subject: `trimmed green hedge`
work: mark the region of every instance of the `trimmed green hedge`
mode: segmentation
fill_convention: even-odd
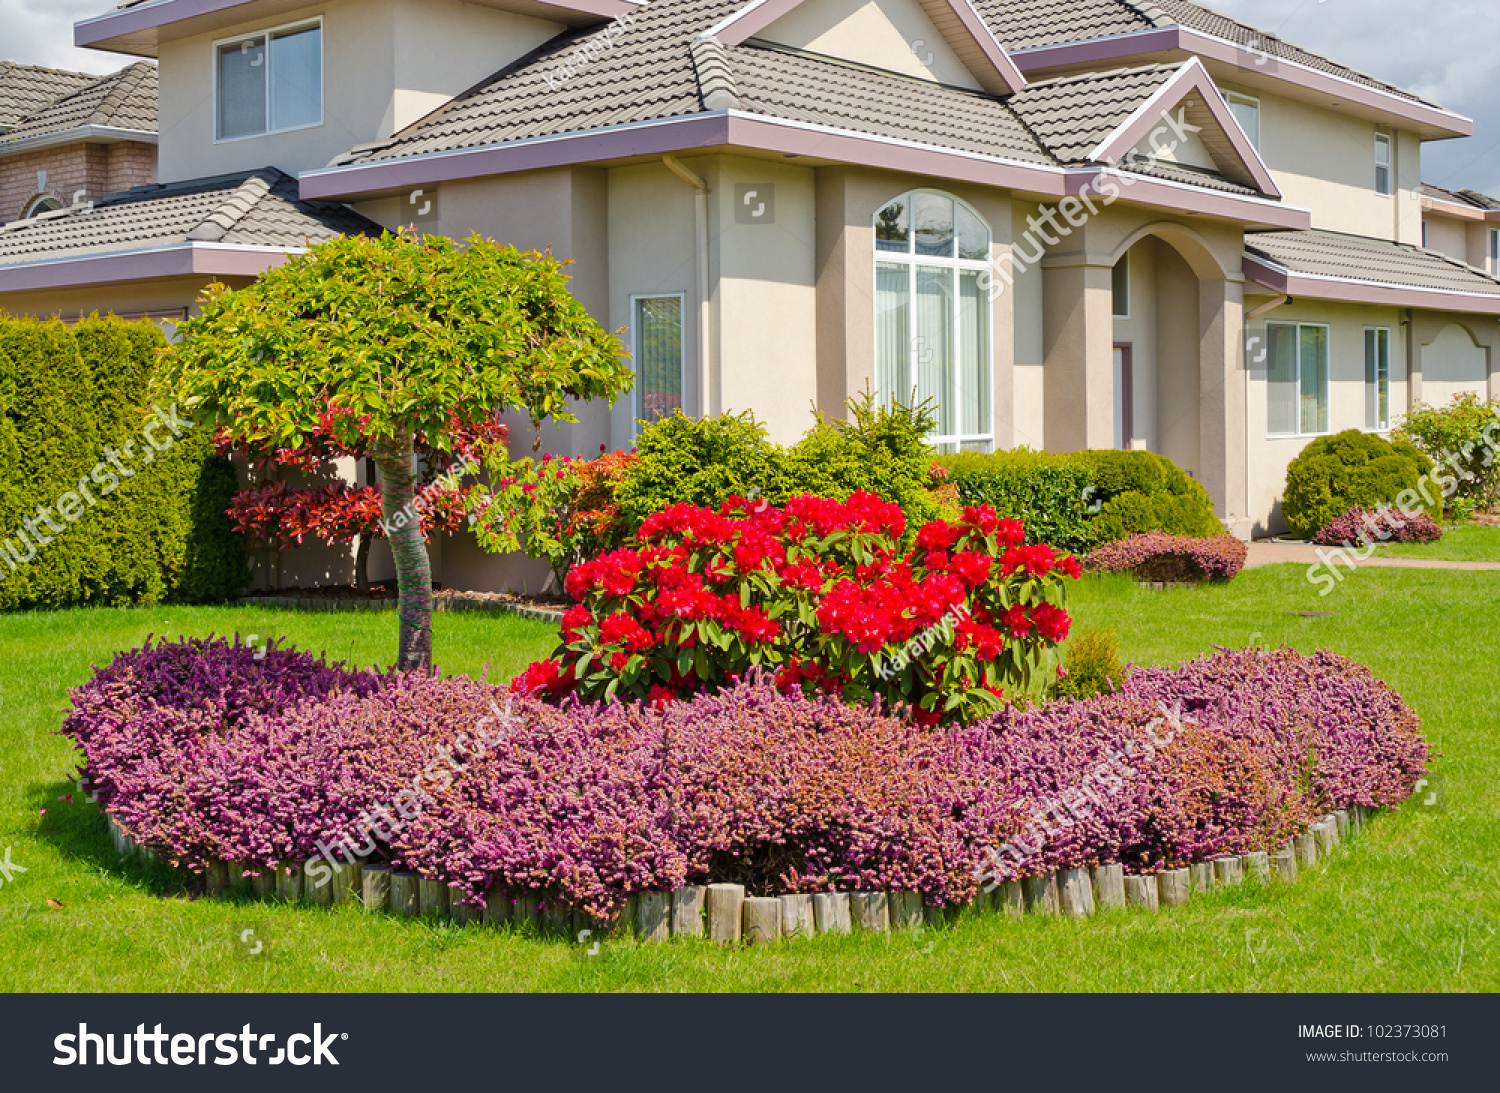
[[[1099,545],[1152,531],[1197,538],[1224,534],[1205,489],[1167,458],[1151,452],[1102,450],[1057,454],[1023,448],[987,454],[968,453],[939,457],[938,462],[947,468],[964,504],[992,504],[1001,514],[1025,521],[1029,541],[1044,542],[1082,554]]]
[[[1440,485],[1429,482],[1427,498],[1418,491],[1419,482],[1433,471],[1433,463],[1406,439],[1389,440],[1353,429],[1312,441],[1289,465],[1282,512],[1289,526],[1303,537],[1312,538],[1318,531],[1353,508],[1376,510],[1392,504],[1414,512],[1426,512],[1440,521],[1443,511]]]
[[[236,486],[233,468],[215,452],[212,437],[166,412],[156,414],[146,400],[157,354],[166,342],[153,323],[94,318],[75,325],[0,317],[0,543],[0,608],[222,601],[241,592],[249,577],[244,541],[234,533],[225,511]]]

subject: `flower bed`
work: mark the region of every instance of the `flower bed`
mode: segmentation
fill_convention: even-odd
[[[1243,568],[1248,554],[1246,543],[1232,536],[1222,535],[1203,539],[1159,534],[1145,534],[1106,544],[1091,552],[1085,561],[1088,568],[1105,572],[1131,572],[1141,580],[1155,582],[1194,582],[1208,580],[1231,580]]]
[[[1379,542],[1430,542],[1442,539],[1442,531],[1430,515],[1423,513],[1408,514],[1389,507],[1374,511],[1360,508],[1352,508],[1319,530],[1313,537],[1314,542],[1321,545],[1340,546],[1366,545]]]
[[[645,704],[551,705],[472,680],[348,672],[300,653],[273,651],[263,661],[236,644],[196,641],[126,653],[75,692],[64,732],[77,742],[100,803],[132,836],[170,862],[198,869],[226,860],[254,867],[362,852],[454,887],[476,904],[496,885],[606,916],[633,893],[732,879],[762,893],[860,889],[918,891],[933,904],[967,904],[982,879],[1005,880],[1114,861],[1141,872],[1274,847],[1318,817],[1341,807],[1393,805],[1408,796],[1430,758],[1415,715],[1365,668],[1327,652],[1306,658],[1288,650],[1223,653],[1174,669],[1137,670],[1119,694],[1057,704],[935,733],[872,706],[783,692],[760,677],[661,710]]]

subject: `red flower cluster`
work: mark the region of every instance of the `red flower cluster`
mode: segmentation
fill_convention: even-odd
[[[568,592],[581,602],[565,614],[557,659],[534,666],[513,684],[518,691],[573,692],[590,701],[618,695],[658,704],[727,683],[757,668],[773,672],[781,688],[836,692],[856,702],[878,695],[906,706],[922,724],[948,715],[968,719],[994,712],[1007,686],[1067,634],[1068,616],[1061,606],[1063,578],[1079,575],[1077,561],[1044,545],[1024,546],[1024,526],[985,507],[969,507],[960,521],[934,521],[921,528],[909,555],[899,547],[907,526],[902,510],[870,494],[857,493],[845,501],[802,495],[781,508],[737,497],[716,511],[680,504],[648,517],[631,544],[574,567],[565,581]]]

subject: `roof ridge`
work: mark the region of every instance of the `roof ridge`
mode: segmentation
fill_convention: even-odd
[[[1048,79],[1029,82],[1023,92],[1038,88],[1044,88],[1067,83],[1073,83],[1132,75],[1150,72],[1166,71],[1177,72],[1190,61],[1185,60],[1173,63],[1169,62],[1158,62],[1099,71],[1080,72],[1052,77]]]
[[[106,125],[116,112],[138,89],[148,70],[154,68],[148,63],[141,60],[103,79],[115,81],[95,109],[87,124]]]
[[[1134,0],[1116,0],[1123,6],[1133,11],[1149,22],[1155,27],[1160,28],[1178,25],[1176,20],[1170,16],[1154,2],[1139,3]]]
[[[734,74],[730,66],[726,47],[715,37],[701,36],[691,41],[690,52],[699,87],[701,101],[706,110],[738,109],[740,105],[738,89]]]
[[[202,242],[218,242],[264,198],[284,174],[275,168],[262,168],[250,173],[240,185],[207,218],[188,233],[187,239]]]

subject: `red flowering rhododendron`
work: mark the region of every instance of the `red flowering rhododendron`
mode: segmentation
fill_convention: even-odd
[[[782,509],[736,497],[716,511],[681,503],[649,516],[629,544],[577,565],[567,574],[566,589],[579,603],[563,617],[562,643],[553,660],[534,665],[513,684],[516,691],[603,701],[618,695],[659,703],[721,687],[760,667],[772,673],[782,689],[832,693],[859,702],[878,695],[910,710],[917,721],[972,720],[998,710],[1006,690],[1027,689],[1051,648],[1067,638],[1070,618],[1062,607],[1064,580],[1080,576],[1078,561],[1045,545],[1024,546],[1024,527],[986,507],[968,507],[958,521],[934,521],[919,529],[911,553],[900,552],[907,521],[901,509],[865,492],[843,502],[812,496],[793,497]]]

